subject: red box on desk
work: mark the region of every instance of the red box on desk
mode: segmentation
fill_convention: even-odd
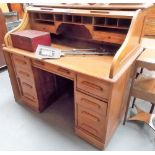
[[[38,44],[43,45],[49,46],[51,45],[51,41],[50,34],[51,33],[39,31],[33,30],[23,30],[25,31],[15,32],[11,33],[11,37],[13,45],[13,47],[18,48],[29,51],[34,52],[35,52],[36,48],[37,48]]]

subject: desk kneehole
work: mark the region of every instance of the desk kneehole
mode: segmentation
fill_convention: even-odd
[[[85,92],[97,97],[98,98],[105,101],[108,101],[110,90],[110,84],[107,82],[105,82],[101,80],[97,80],[93,78],[81,75],[78,75],[77,78],[77,89],[83,92]]]
[[[44,70],[50,72],[51,72],[64,77],[72,80],[74,79],[74,72],[72,72],[72,71],[65,68],[56,66],[52,64],[50,64],[47,62],[45,62],[37,60],[33,60],[32,62],[33,66]]]

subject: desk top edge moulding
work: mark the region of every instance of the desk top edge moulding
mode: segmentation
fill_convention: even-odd
[[[141,39],[145,36],[144,25],[148,17],[155,13],[155,6],[153,5],[140,4],[124,5],[100,4],[79,6],[81,5],[61,4],[63,5],[54,5],[48,6],[36,5],[28,7],[21,24],[16,28],[5,35],[5,46],[3,47],[5,59],[7,64],[15,99],[17,102],[28,106],[36,111],[42,112],[47,107],[58,97],[58,92],[60,88],[57,75],[70,80],[74,83],[75,128],[75,133],[88,142],[100,149],[104,149],[107,145],[120,123],[125,110],[131,82],[131,77],[133,73],[133,68],[136,59],[143,51]],[[39,31],[50,32],[51,40],[51,46],[62,50],[79,49],[87,49],[94,48],[114,53],[112,55],[73,55],[61,57],[60,59],[38,59],[35,55],[35,53],[13,47],[10,33],[21,31],[25,30],[35,30]],[[41,88],[44,83],[44,90]]]

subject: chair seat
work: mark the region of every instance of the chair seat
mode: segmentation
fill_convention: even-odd
[[[133,88],[131,93],[134,97],[139,98],[145,100],[146,100],[155,104],[155,77],[141,76],[140,76],[136,79],[135,79]]]

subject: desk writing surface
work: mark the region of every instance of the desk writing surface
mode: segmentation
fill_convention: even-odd
[[[45,59],[41,61],[43,61],[54,65],[68,69],[75,72],[85,74],[96,78],[103,79],[109,79],[109,75],[111,64],[112,64],[113,56],[109,56],[85,55],[80,56],[82,55],[74,56],[76,55],[72,55],[68,56],[62,57],[59,59]],[[15,54],[20,54],[29,57],[33,59],[37,59],[35,55],[35,53],[24,51],[26,50],[21,50],[21,49],[5,47],[4,50],[6,50]],[[53,47],[58,47],[57,45],[53,45]],[[67,48],[62,48],[65,49]]]

